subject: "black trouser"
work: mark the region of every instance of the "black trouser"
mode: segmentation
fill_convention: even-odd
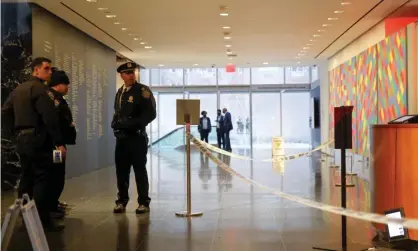
[[[43,224],[49,224],[51,220],[49,213],[51,197],[50,196],[50,184],[52,169],[53,169],[52,154],[53,149],[47,144],[38,142],[39,138],[32,134],[25,134],[17,136],[17,151],[19,155],[22,171],[18,191],[18,196],[20,199],[25,192],[30,195],[35,201],[40,218]]]
[[[52,171],[51,178],[51,184],[50,182],[51,190],[50,189],[51,196],[51,210],[54,211],[58,208],[58,205],[59,199],[64,189],[65,181],[65,160],[61,163],[55,163]]]
[[[129,186],[131,166],[133,166],[135,177],[138,195],[137,203],[141,205],[149,206],[151,199],[148,195],[149,189],[148,177],[146,168],[148,147],[148,138],[145,133],[131,136],[124,139],[117,139],[116,144],[115,155],[116,173],[117,177],[118,197],[115,204],[122,204],[126,206],[129,200]]]
[[[230,137],[230,131],[228,130],[224,132],[225,142],[225,149],[227,150],[231,150]]]
[[[206,142],[207,144],[208,142],[209,131],[205,130],[201,130],[200,134],[201,138],[201,140]]]
[[[225,136],[222,130],[221,129],[217,129],[217,135],[218,147],[221,148],[221,145],[224,150],[225,148],[225,139],[224,135]]]

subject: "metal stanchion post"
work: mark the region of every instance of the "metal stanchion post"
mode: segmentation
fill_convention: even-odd
[[[187,193],[187,211],[175,212],[176,216],[183,217],[191,217],[202,216],[204,212],[192,212],[191,207],[191,151],[190,130],[190,115],[186,114],[185,116],[186,128],[186,162],[187,174],[186,181],[187,189],[186,187]]]

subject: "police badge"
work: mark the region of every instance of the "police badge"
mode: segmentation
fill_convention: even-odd
[[[59,100],[54,100],[55,106],[58,107],[60,103]]]
[[[129,103],[133,103],[133,96],[129,96],[128,101]]]

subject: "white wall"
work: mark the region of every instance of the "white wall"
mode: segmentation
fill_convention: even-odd
[[[359,54],[368,48],[378,43],[385,38],[385,27],[384,22],[381,22],[375,26],[367,32],[358,38],[345,48],[330,58],[329,67],[328,69],[330,70],[349,60],[351,58]]]

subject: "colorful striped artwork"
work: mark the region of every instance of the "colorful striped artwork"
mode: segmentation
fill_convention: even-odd
[[[356,152],[357,138],[357,132],[356,134],[357,126],[356,119],[357,109],[356,105],[357,101],[356,97],[357,95],[356,80],[357,71],[356,64],[356,57],[353,57],[345,63],[341,65],[341,81],[340,85],[338,89],[338,97],[337,97],[340,101],[340,105],[349,106],[353,106],[352,123],[352,137],[353,151]]]
[[[407,113],[406,66],[406,30],[403,29],[370,48],[344,63],[329,72],[329,80],[330,84],[329,89],[330,136],[333,136],[334,121],[333,117],[334,115],[333,108],[341,105],[354,106],[353,113],[353,123],[352,127],[353,137],[353,152],[366,156],[369,154],[369,128],[371,124],[383,124],[389,121]]]
[[[358,95],[356,124],[357,122],[357,144],[358,154],[366,156],[369,154],[369,125],[373,124],[377,124],[377,62],[376,57],[377,53],[376,45],[368,49],[357,56],[357,79],[356,77]]]
[[[407,113],[406,82],[406,30],[404,29],[388,37],[384,40],[377,44],[378,62],[378,122],[382,124],[387,122]]]

